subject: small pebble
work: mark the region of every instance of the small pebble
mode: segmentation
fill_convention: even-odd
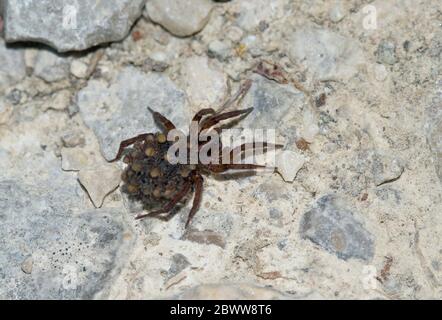
[[[78,78],[86,78],[88,74],[88,66],[87,64],[83,62],[78,60],[74,60],[71,64],[70,69],[71,74]]]
[[[30,256],[23,261],[21,265],[21,269],[24,273],[29,274],[33,273],[32,272],[33,266],[33,262],[34,262],[32,257]]]
[[[384,64],[393,65],[397,62],[396,51],[395,53],[396,48],[394,43],[384,40],[379,44],[376,54],[377,56],[377,61]]]

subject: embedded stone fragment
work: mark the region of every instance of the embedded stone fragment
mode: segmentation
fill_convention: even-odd
[[[337,196],[333,195],[327,195],[320,198],[316,203],[313,208],[306,212],[302,218],[300,228],[300,233],[303,238],[308,239],[321,247],[327,251],[334,254],[339,258],[344,260],[355,258],[368,261],[373,257],[374,251],[374,237],[365,229],[364,225],[355,218],[355,214],[347,208]]]

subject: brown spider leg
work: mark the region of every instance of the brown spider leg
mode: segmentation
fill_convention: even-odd
[[[118,152],[115,158],[111,160],[108,161],[110,162],[114,162],[120,159],[121,156],[125,148],[133,144],[138,141],[144,140],[148,135],[149,134],[141,134],[137,136],[129,139],[127,139],[121,142],[119,148]]]
[[[249,109],[237,110],[228,112],[215,115],[205,119],[202,123],[201,125],[200,132],[209,128],[215,125],[220,122],[220,121],[225,120],[242,115],[250,113],[253,109],[254,108],[247,108]]]
[[[222,164],[216,165],[212,164],[206,166],[209,170],[210,171],[214,173],[221,173],[231,169],[234,170],[251,170],[256,169],[263,168],[267,167],[265,165],[247,164]]]
[[[173,199],[169,202],[162,208],[158,210],[145,214],[136,216],[135,219],[138,220],[144,218],[148,216],[150,217],[154,217],[160,214],[169,212],[180,200],[184,198],[190,190],[192,184],[191,182],[187,182],[184,186],[182,190],[175,195]]]
[[[195,121],[199,122],[202,118],[204,116],[210,114],[214,114],[216,113],[214,109],[210,108],[206,108],[198,111],[193,118],[192,121]]]
[[[236,153],[241,152],[241,153],[251,149],[251,150],[255,150],[256,149],[255,147],[258,142],[253,142],[251,143],[245,143],[232,149],[230,152],[229,157],[230,163],[233,159],[233,157]],[[283,147],[283,145],[279,144],[273,144],[265,142],[260,142],[263,144],[263,148],[274,148],[274,149]],[[222,154],[220,154],[220,159],[222,158]]]
[[[222,105],[217,112],[218,113],[230,107],[236,101],[238,101],[242,99],[248,91],[250,88],[252,84],[252,80],[248,79],[240,86],[239,90]]]
[[[195,192],[192,208],[191,209],[185,226],[186,229],[197,211],[200,205],[202,196],[203,188],[203,180],[202,176],[198,174],[194,176]]]
[[[166,133],[174,129],[176,129],[175,125],[168,119],[162,115],[160,113],[153,110],[149,107],[148,106],[149,111],[153,114],[154,120],[158,123],[159,123],[166,129]]]

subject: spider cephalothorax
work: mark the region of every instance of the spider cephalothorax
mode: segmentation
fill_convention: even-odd
[[[146,214],[139,215],[135,218],[140,219],[148,216],[152,217],[165,218],[162,214],[168,214],[181,201],[185,200],[187,195],[194,190],[195,194],[192,207],[186,223],[186,228],[200,205],[203,187],[203,173],[220,173],[232,169],[254,169],[265,167],[254,164],[220,163],[202,163],[198,159],[196,164],[184,163],[172,164],[168,158],[168,151],[174,142],[167,141],[167,136],[170,131],[176,129],[174,124],[160,113],[154,111],[149,108],[154,118],[165,129],[160,133],[145,133],[121,142],[118,154],[113,161],[118,160],[125,153],[124,161],[127,165],[122,175],[123,184],[123,191],[129,194],[131,198],[141,201],[146,207],[158,206],[159,209]],[[197,124],[197,135],[212,130],[220,131],[216,126],[220,121],[248,114],[253,109],[238,110],[221,113],[209,108],[198,111],[191,121]],[[233,159],[233,155],[237,153],[255,149],[255,143],[245,143],[229,151],[229,159]],[[250,86],[249,81],[222,109],[245,93]],[[198,140],[197,147],[198,151],[206,142]],[[222,155],[222,146],[220,138],[218,143],[220,158]],[[263,143],[264,147],[279,147],[281,146]],[[191,140],[187,136],[187,141]]]

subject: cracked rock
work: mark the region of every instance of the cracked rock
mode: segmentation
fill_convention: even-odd
[[[344,260],[355,258],[367,261],[372,259],[374,252],[374,238],[365,228],[363,224],[356,219],[353,212],[346,208],[336,196],[332,195],[326,195],[319,199],[311,210],[307,211],[302,218],[300,228],[300,232],[302,237],[311,241],[329,252],[334,254],[339,258]]]
[[[3,0],[3,11],[5,38],[7,42],[32,41],[47,44],[60,52],[85,50],[98,44],[122,40],[128,33],[135,20],[141,15],[146,0],[113,0],[99,1],[79,0],[75,1],[63,0],[29,0],[25,1]]]

